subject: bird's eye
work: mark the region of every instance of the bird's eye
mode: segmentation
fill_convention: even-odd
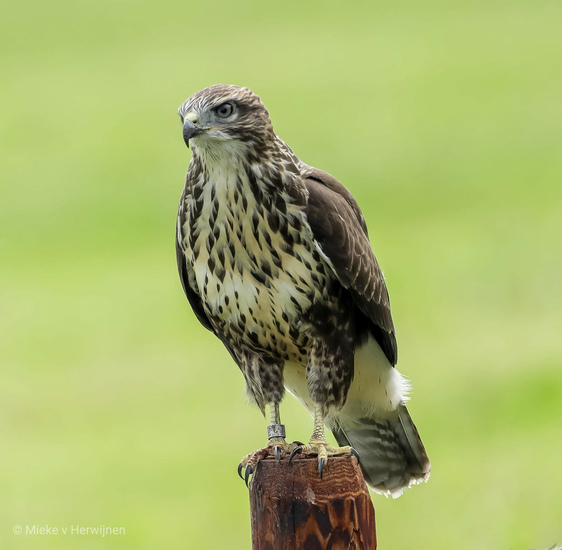
[[[226,102],[216,108],[215,110],[218,116],[225,118],[229,117],[233,112],[234,111],[234,107],[232,103],[228,102]]]

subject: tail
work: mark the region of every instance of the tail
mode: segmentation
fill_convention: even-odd
[[[332,431],[337,441],[340,446],[349,445],[358,450],[360,465],[367,484],[376,491],[395,498],[401,495],[404,489],[427,480],[430,474],[430,462],[417,430],[404,404],[398,406],[397,417],[389,419],[361,418],[355,421],[352,427],[343,427],[333,424]]]

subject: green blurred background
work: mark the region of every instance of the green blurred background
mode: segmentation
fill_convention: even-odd
[[[244,401],[242,377],[218,341],[198,325],[183,295],[176,272],[173,241],[177,205],[189,159],[176,109],[187,96],[212,83],[235,83],[253,88],[267,104],[277,131],[305,162],[329,171],[350,188],[365,211],[374,247],[387,276],[400,348],[399,369],[413,380],[411,409],[433,463],[431,480],[393,501],[374,495],[380,548],[527,549],[562,543],[562,60],[562,4],[537,0],[450,2],[440,0],[343,4],[339,2],[173,2],[32,0],[4,5],[0,18],[1,68],[0,409],[0,549],[132,548],[250,549],[248,491],[235,473],[240,456],[266,442],[265,420]],[[65,527],[106,525],[126,528],[125,536],[14,535],[15,524]],[[312,420],[290,396],[281,410],[291,439],[308,439]]]

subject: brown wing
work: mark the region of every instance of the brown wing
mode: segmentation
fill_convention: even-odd
[[[362,213],[357,203],[351,194],[336,178],[325,172],[307,166],[302,173],[303,180],[308,192],[307,218],[314,235],[322,250],[331,263],[334,271],[343,287],[348,289],[354,301],[366,319],[370,330],[392,365],[397,363],[397,346],[393,322],[391,315],[389,298],[383,275],[376,259],[369,241],[366,224]]]
[[[207,329],[215,334],[221,341],[236,363],[240,366],[239,359],[230,343],[219,333],[213,327],[205,310],[200,296],[192,287],[190,283],[190,272],[187,264],[182,246],[180,241],[182,228],[186,220],[185,210],[186,206],[185,200],[187,187],[187,183],[181,196],[178,212],[176,234],[176,254],[178,271],[181,283],[188,300],[199,322]]]
[[[197,318],[204,327],[213,332],[215,332],[208,318],[203,306],[201,298],[193,289],[190,285],[188,269],[182,247],[180,242],[181,234],[181,229],[185,221],[185,189],[181,196],[178,214],[176,233],[176,251],[177,265],[180,279],[183,289],[192,308]]]

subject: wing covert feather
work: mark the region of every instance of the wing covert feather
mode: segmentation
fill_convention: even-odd
[[[302,173],[303,181],[308,191],[307,218],[314,235],[321,249],[330,262],[333,270],[341,284],[349,291],[354,301],[362,313],[369,319],[371,331],[392,365],[397,363],[397,347],[394,327],[391,315],[389,298],[384,278],[369,241],[365,220],[357,203],[351,194],[336,178],[320,170],[308,167]]]

